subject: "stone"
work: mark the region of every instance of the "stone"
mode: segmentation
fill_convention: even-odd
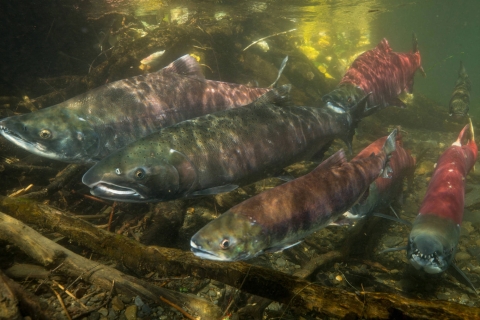
[[[137,320],[137,313],[138,307],[135,305],[131,305],[127,307],[125,311],[125,316],[127,320]]]
[[[115,296],[112,300],[112,308],[116,311],[120,311],[124,309],[125,307],[125,306],[122,300],[117,296]]]
[[[140,297],[138,296],[136,296],[135,299],[135,305],[140,308],[144,305],[144,303]]]
[[[98,311],[99,314],[105,317],[108,315],[108,311],[107,309],[103,307],[104,308],[100,308]]]
[[[286,264],[286,260],[282,258],[278,258],[276,261],[276,265],[280,267],[284,267]]]
[[[393,236],[386,236],[384,240],[384,245],[388,248],[396,247],[404,241],[404,239],[403,237]]]
[[[460,252],[456,253],[455,258],[458,261],[468,260],[471,259],[470,253],[469,255],[467,252],[463,251]]]
[[[144,304],[141,309],[142,312],[146,315],[150,315],[152,311],[152,309],[146,304]]]
[[[99,320],[100,318],[100,313],[99,313],[96,311],[92,312],[88,317],[88,320]]]

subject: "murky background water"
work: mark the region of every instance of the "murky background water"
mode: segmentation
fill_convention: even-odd
[[[48,2],[5,2],[0,5],[0,99],[0,117],[24,113],[55,104],[106,83],[144,73],[139,61],[156,51],[166,51],[152,71],[161,68],[180,56],[189,52],[199,58],[207,79],[268,86],[274,79],[280,62],[288,54],[290,59],[280,83],[293,83],[293,98],[297,104],[312,104],[336,86],[347,68],[359,54],[374,47],[382,38],[386,38],[395,52],[411,51],[412,32],[416,33],[427,78],[416,76],[414,91],[406,109],[388,108],[362,121],[354,140],[353,155],[397,125],[403,126],[405,145],[419,159],[413,185],[394,206],[403,218],[411,221],[416,215],[438,156],[453,142],[464,123],[453,121],[447,115],[448,104],[457,76],[459,62],[463,61],[472,83],[470,111],[475,128],[479,131],[480,101],[480,61],[480,3],[474,0],[454,1],[306,1],[232,1],[92,1],[69,0]],[[409,230],[406,226],[375,218],[363,225],[364,237],[357,236],[358,244],[350,253],[349,260],[327,265],[313,275],[312,279],[325,285],[354,290],[364,286],[365,290],[398,293],[417,298],[449,300],[478,307],[479,301],[462,279],[449,272],[437,277],[419,276],[410,267],[403,251],[381,255],[377,251],[389,247],[405,245]],[[163,209],[154,205],[118,204],[113,228],[144,243],[188,249],[190,236],[204,224],[243,199],[281,183],[272,178],[228,194],[176,203],[181,212],[168,227],[145,225],[125,228],[125,223],[139,222],[146,212],[152,215]],[[0,195],[8,195],[31,184],[36,188],[46,186],[64,164],[33,156],[0,138],[0,156],[7,163],[35,165],[37,169],[28,171],[3,164],[1,175]],[[480,287],[480,200],[479,191],[480,175],[478,171],[468,177],[465,216],[457,258],[458,264],[476,287]],[[293,273],[313,257],[339,248],[352,233],[347,227],[322,229],[302,244],[287,251],[254,259],[252,263]],[[80,175],[67,188],[42,201],[75,214],[86,215],[110,210],[111,204],[94,203],[78,194],[88,194],[88,189],[80,183]],[[200,288],[188,283],[171,283],[173,289],[183,288],[207,297],[213,289],[212,299],[220,299],[221,285],[210,284]],[[295,176],[300,176],[317,164],[304,161],[288,169]],[[255,40],[293,29],[297,30],[269,38],[245,51],[241,51]],[[330,153],[346,146],[337,141],[330,149]],[[269,311],[278,317],[279,306],[272,306]],[[1,267],[8,268],[12,262],[4,260]],[[164,233],[175,228],[178,232]]]

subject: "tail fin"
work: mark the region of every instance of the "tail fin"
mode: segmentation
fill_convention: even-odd
[[[389,159],[392,153],[392,152],[396,150],[396,139],[398,130],[394,129],[388,136],[382,149],[386,154]],[[383,171],[382,176],[384,178],[388,178],[392,177],[390,175],[393,171],[389,164],[389,161],[387,160],[385,167]]]
[[[288,85],[283,85],[278,88],[274,88],[269,91],[257,99],[252,104],[259,107],[265,104],[271,103],[279,105],[287,105],[291,103],[290,95],[291,85],[287,84]]]
[[[268,87],[271,88],[275,88],[277,87],[277,83],[281,76],[285,67],[287,62],[288,62],[288,54],[283,60],[279,69],[277,77],[273,83]]]
[[[413,33],[413,47],[412,49],[413,53],[417,53],[419,51],[418,48],[418,40],[415,33]]]
[[[418,44],[418,40],[415,33],[413,33],[413,40],[412,49],[413,53],[419,53]],[[426,74],[422,66],[420,64],[419,69],[419,70],[424,78],[426,77]]]
[[[469,118],[469,124],[465,125],[465,126],[461,131],[458,136],[457,139],[452,145],[459,146],[465,145],[465,141],[470,141],[474,142],[474,130],[473,125],[471,121],[471,118]]]

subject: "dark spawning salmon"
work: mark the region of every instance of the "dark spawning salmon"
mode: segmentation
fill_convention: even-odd
[[[91,188],[91,193],[96,196],[113,200],[135,202],[164,201],[180,198],[214,194],[233,190],[239,186],[256,181],[278,173],[283,168],[297,161],[310,158],[327,146],[337,137],[349,141],[357,123],[364,115],[365,103],[367,96],[351,109],[338,112],[322,107],[278,106],[289,90],[288,86],[270,91],[250,105],[229,110],[222,111],[182,122],[163,129],[133,143],[101,160],[85,174],[82,181]]]
[[[61,103],[32,113],[7,118],[0,121],[0,134],[17,145],[40,156],[67,162],[85,163],[98,161],[112,152],[121,148],[134,141],[160,129],[194,117],[249,104],[270,90],[266,88],[251,88],[243,85],[206,80],[201,72],[199,64],[192,56],[185,55],[157,72],[117,81],[92,90]]]

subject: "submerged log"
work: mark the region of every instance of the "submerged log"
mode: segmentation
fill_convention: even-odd
[[[158,287],[136,278],[125,274],[113,268],[85,258],[67,249],[43,236],[31,228],[19,221],[5,214],[0,212],[0,239],[13,243],[35,260],[46,266],[61,265],[57,270],[75,277],[82,277],[86,280],[93,283],[106,290],[111,289],[112,283],[115,283],[115,289],[123,293],[130,295],[138,295],[158,303],[162,297],[166,298],[178,305],[185,306],[190,310],[201,316],[202,319],[217,318],[222,314],[218,307],[207,301],[194,295],[190,295],[172,291],[164,288]]]
[[[24,222],[34,224],[53,231],[59,232],[77,242],[101,254],[122,262],[125,266],[138,271],[156,271],[161,275],[175,276],[186,275],[217,280],[249,293],[284,303],[299,312],[313,311],[331,316],[342,317],[353,315],[360,317],[385,319],[397,314],[420,319],[479,319],[480,309],[446,301],[431,301],[411,299],[393,294],[369,292],[352,293],[340,289],[326,287],[279,272],[239,262],[226,263],[199,259],[189,252],[174,249],[155,247],[147,247],[133,240],[99,229],[87,222],[65,214],[51,207],[26,200],[4,197],[0,197],[0,210]]]
[[[0,271],[0,320],[21,320],[22,318],[18,308],[18,301],[14,293],[5,280],[7,279]]]

